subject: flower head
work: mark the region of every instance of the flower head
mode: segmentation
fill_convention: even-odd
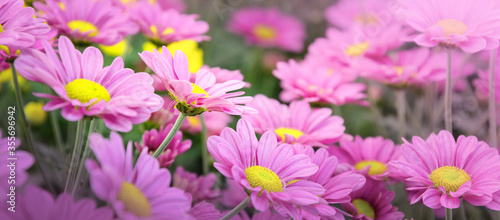
[[[302,50],[305,38],[305,28],[302,22],[293,16],[287,15],[274,8],[270,9],[255,7],[250,7],[241,9],[234,12],[230,21],[227,26],[230,31],[244,36],[247,43],[256,45],[262,47],[277,47],[287,51],[298,52]]]
[[[262,134],[267,131],[271,131],[275,133],[279,140],[286,143],[298,143],[306,145],[325,147],[339,140],[344,133],[343,119],[338,116],[331,116],[332,112],[330,108],[322,108],[312,109],[307,101],[293,101],[290,106],[284,105],[273,99],[268,98],[263,95],[256,95],[254,101],[246,105],[258,110],[259,114],[245,115],[241,116],[253,125],[257,133]]]
[[[198,176],[194,173],[189,172],[184,170],[181,166],[178,166],[174,174],[173,179],[173,187],[175,187],[183,190],[187,193],[191,194],[193,201],[195,204],[204,200],[210,200],[218,197],[220,193],[218,189],[213,189],[215,185],[216,181],[216,176],[213,172],[203,176]]]
[[[389,1],[385,0],[381,0],[373,1],[369,0],[363,1],[359,1],[341,0],[336,3],[328,7],[325,11],[325,17],[328,22],[333,25],[339,28],[344,29],[348,29],[354,25],[363,25],[365,26],[374,25],[372,26],[384,24],[387,18],[383,17]]]
[[[429,47],[440,45],[447,47],[459,47],[464,51],[470,53],[497,48],[499,46],[500,32],[500,8],[495,5],[497,1],[485,0],[424,0],[422,1],[402,1],[400,10],[398,14],[402,15],[406,23],[418,32],[413,38],[416,43],[422,46]]]
[[[225,176],[230,179],[234,179],[239,185],[249,192],[252,203],[257,210],[262,211],[266,211],[271,204],[284,210],[289,215],[295,218],[300,216],[299,210],[292,205],[309,205],[318,203],[321,199],[316,195],[321,195],[325,192],[322,186],[316,183],[305,180],[298,181],[292,184],[287,184],[291,181],[310,176],[317,172],[318,168],[307,155],[301,154],[295,155],[292,149],[289,145],[278,145],[275,134],[271,132],[264,133],[258,142],[251,124],[242,118],[237,125],[237,131],[227,128],[222,131],[220,136],[211,136],[208,140],[208,150],[217,162],[214,163],[215,168]]]
[[[411,199],[412,204],[422,200],[425,205],[434,209],[444,207],[453,209],[460,207],[460,198],[464,199],[471,204],[477,206],[482,206],[487,204],[492,201],[492,194],[500,190],[500,170],[496,168],[500,166],[500,156],[497,150],[489,147],[486,143],[479,141],[473,136],[466,137],[461,135],[456,142],[450,132],[446,131],[441,131],[438,135],[432,134],[425,140],[419,137],[412,137],[413,144],[406,141],[402,146],[402,154],[404,158],[399,161],[395,161],[390,163],[406,175],[406,182],[412,185],[406,189],[417,193]]]
[[[122,139],[119,134],[112,132],[109,140],[96,133],[91,134],[89,139],[90,145],[99,163],[92,160],[88,159],[85,164],[90,176],[90,184],[93,191],[97,197],[109,203],[113,208],[119,217],[123,219],[160,219],[166,216],[177,219],[185,219],[187,213],[191,207],[191,199],[185,195],[183,191],[179,189],[169,187],[171,179],[170,172],[166,169],[160,168],[157,160],[148,154],[147,148],[143,149],[134,166],[133,164],[132,145],[130,141],[125,150]]]
[[[35,50],[30,50],[14,62],[22,76],[29,80],[43,83],[51,87],[57,95],[34,93],[38,96],[52,100],[44,106],[44,110],[49,111],[60,109],[63,117],[71,121],[81,120],[84,116],[98,117],[102,118],[106,126],[113,130],[125,132],[132,130],[132,124],[142,123],[148,119],[151,113],[159,109],[163,103],[161,97],[155,94],[152,86],[153,80],[148,73],[136,73],[132,70],[124,67],[123,58],[117,57],[111,65],[103,68],[103,58],[101,53],[96,47],[89,47],[82,53],[78,51],[67,37],[61,36],[59,40],[59,58],[54,50],[47,42],[43,43],[46,54]]]

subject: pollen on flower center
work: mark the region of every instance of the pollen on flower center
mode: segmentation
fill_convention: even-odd
[[[209,97],[209,95],[204,89],[197,85],[193,83],[191,83],[193,87],[192,93],[204,94],[206,95],[201,98],[205,98]]]
[[[262,190],[266,190],[269,192],[281,192],[283,189],[283,184],[280,178],[271,170],[265,167],[259,166],[252,166],[245,169],[245,173],[247,180],[252,187],[261,187]]]
[[[102,99],[107,102],[110,100],[110,96],[108,92],[105,87],[104,87],[98,83],[85,79],[76,79],[66,85],[65,89],[69,98],[78,100],[82,103],[88,103],[91,99],[96,98],[97,100],[94,104]]]
[[[80,33],[84,33],[88,32],[88,36],[91,37],[93,37],[97,35],[98,34],[98,30],[96,26],[89,22],[81,20],[73,20],[68,23],[68,26],[72,31],[78,29],[78,30]]]
[[[469,174],[462,169],[454,166],[442,166],[435,170],[430,174],[430,179],[434,184],[435,187],[445,186],[444,187],[448,193],[451,191],[455,192],[466,182],[471,181]]]
[[[291,135],[297,139],[304,134],[302,131],[296,129],[290,128],[281,127],[281,128],[276,129],[275,132],[278,135],[283,139],[281,140],[285,140],[285,134]]]
[[[355,57],[358,56],[362,55],[368,48],[370,44],[368,43],[370,42],[360,42],[362,43],[358,43],[351,45],[344,51],[346,55]]]
[[[368,166],[370,166],[368,173],[370,175],[377,175],[381,174],[387,170],[387,166],[380,162],[375,160],[362,160],[355,165],[355,167],[357,170],[361,170]]]
[[[123,182],[122,187],[116,199],[124,202],[125,210],[133,213],[139,217],[147,217],[151,216],[151,207],[149,202],[140,190],[134,185],[127,182]]]
[[[262,40],[268,41],[271,40],[275,39],[276,35],[276,30],[272,27],[265,25],[256,25],[253,29],[253,31],[254,35],[255,35]]]
[[[460,21],[453,19],[445,19],[438,21],[436,24],[434,24],[442,27],[446,37],[447,37],[452,34],[458,35],[462,35],[466,33],[468,27],[467,26],[467,25]]]
[[[356,209],[358,213],[359,214],[363,214],[367,217],[373,219],[375,219],[375,212],[372,206],[366,201],[362,199],[354,199],[352,202]]]

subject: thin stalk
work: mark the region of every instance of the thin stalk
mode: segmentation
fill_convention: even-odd
[[[65,151],[62,138],[62,135],[61,135],[59,123],[57,122],[58,116],[57,112],[55,111],[50,111],[49,116],[53,132],[56,145],[60,153],[60,154],[62,158],[65,154]],[[45,86],[46,93],[51,94],[50,88],[47,86]]]
[[[498,147],[497,136],[497,124],[496,115],[495,90],[495,63],[497,55],[497,50],[495,49],[491,50],[489,68],[490,73],[489,76],[489,125],[490,139],[490,143],[492,147],[496,148]]]
[[[396,102],[398,125],[399,129],[398,130],[398,137],[401,141],[401,138],[405,138],[406,132],[406,122],[405,115],[406,109],[405,91],[402,89],[398,89],[400,90],[395,90]]]
[[[445,208],[446,210],[445,209],[446,213],[445,220],[451,220],[453,219],[452,210],[453,209]]]
[[[467,218],[465,210],[465,203],[463,199],[461,199],[461,203],[459,208],[460,218],[458,219],[463,220],[467,220]]]
[[[201,131],[202,139],[201,148],[202,164],[202,168],[203,174],[207,174],[209,171],[209,157],[207,147],[207,128],[203,113],[200,116],[200,119],[202,127],[202,133]]]
[[[72,156],[71,159],[67,178],[65,186],[64,192],[70,192],[71,189],[73,185],[73,182],[75,174],[75,169],[78,165],[78,163],[80,156],[83,139],[85,132],[85,123],[86,125],[85,119],[80,119],[77,124],[76,138],[75,139]]]
[[[153,157],[158,158],[162,152],[166,149],[167,145],[170,143],[174,136],[176,134],[187,115],[181,112],[175,122],[171,130],[156,151],[154,152]]]
[[[40,161],[41,157],[40,156],[34,147],[33,142],[33,138],[31,134],[29,125],[24,110],[24,106],[21,92],[20,87],[17,76],[17,72],[15,66],[13,62],[9,62],[12,71],[13,81],[15,89],[15,93],[17,105],[19,107],[19,111],[21,118],[21,126],[26,139],[26,143],[33,154],[35,158],[36,165],[41,173],[45,183],[53,195],[55,192],[46,175]]]
[[[89,130],[87,136],[86,144],[84,150],[83,155],[80,161],[76,175],[75,183],[73,187],[71,192],[72,196],[74,196],[80,184],[82,176],[83,176],[84,170],[85,164],[84,166],[85,161],[89,156],[90,155],[89,138],[90,134],[95,132],[97,127],[98,122],[97,124],[98,119],[97,118],[93,118],[90,123]]]
[[[452,132],[452,84],[451,86],[452,80],[452,50],[448,48],[446,51],[447,51],[447,72],[446,79],[444,104],[445,106],[445,110],[444,114],[445,118],[445,129],[450,132]]]
[[[250,197],[251,196],[248,196],[239,204],[228,213],[219,220],[228,220],[235,216],[240,212],[248,205],[248,201]]]

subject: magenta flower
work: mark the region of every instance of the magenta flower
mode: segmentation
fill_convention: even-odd
[[[150,117],[151,113],[158,110],[163,104],[161,97],[155,94],[152,85],[153,80],[148,73],[136,73],[132,70],[124,67],[123,58],[117,57],[110,66],[102,68],[103,64],[102,54],[96,47],[89,47],[82,53],[78,51],[67,37],[61,36],[59,40],[59,51],[60,59],[48,42],[44,42],[44,48],[47,54],[34,50],[29,51],[14,61],[20,75],[29,80],[43,83],[51,87],[57,95],[34,93],[36,96],[51,99],[44,107],[45,112],[60,109],[63,117],[70,121],[80,120],[85,116],[94,116],[102,118],[106,126],[113,130],[125,132],[132,130],[132,124],[142,123]]]
[[[220,195],[219,190],[214,188],[216,181],[216,176],[213,172],[203,176],[199,176],[194,173],[188,172],[184,170],[181,166],[178,166],[174,174],[173,179],[173,183],[172,187],[175,187],[181,189],[192,196],[193,202],[195,204],[204,200],[212,200]]]
[[[254,101],[246,105],[256,109],[260,113],[249,115],[243,115],[242,118],[250,122],[255,129],[257,133],[262,134],[268,131],[273,131],[281,142],[290,143],[299,143],[305,145],[327,147],[328,144],[332,144],[340,139],[346,129],[343,124],[344,120],[338,116],[331,116],[332,112],[330,108],[322,108],[312,109],[307,101],[293,101],[289,106],[279,103],[278,101],[259,94],[255,96]]]
[[[492,194],[500,190],[500,170],[496,168],[500,167],[500,157],[497,150],[489,147],[486,143],[479,141],[473,136],[466,137],[462,135],[455,141],[451,133],[447,131],[441,131],[438,135],[432,134],[425,140],[419,137],[413,137],[412,144],[407,141],[402,145],[402,154],[404,159],[390,163],[406,175],[406,180],[411,186],[406,189],[410,191],[416,191],[416,193],[411,199],[411,205],[421,200],[425,205],[433,209],[444,207],[452,209],[460,207],[460,198],[464,199],[471,204],[477,206],[482,206],[492,202]]]
[[[389,166],[389,162],[393,160],[397,160],[401,157],[400,148],[399,146],[395,146],[393,142],[389,139],[385,139],[381,136],[377,137],[368,137],[364,139],[357,135],[353,141],[343,140],[340,141],[340,147],[333,146],[328,149],[331,155],[336,156],[339,160],[340,165],[339,166],[342,171],[348,170],[358,172],[375,180],[381,181],[391,177],[392,171],[391,167]]]
[[[113,45],[123,40],[125,36],[137,33],[138,27],[122,9],[112,5],[110,1],[78,0],[64,0],[60,1],[52,0],[45,0],[46,4],[39,2],[35,2],[34,6],[38,11],[38,16],[47,20],[47,23],[57,30],[61,34],[69,37],[76,42],[87,43],[96,43],[106,45]]]
[[[176,51],[173,58],[167,47],[163,46],[161,54],[156,49],[153,52],[145,51],[139,54],[141,58],[146,64],[161,80],[176,103],[176,108],[190,116],[198,115],[206,111],[219,111],[234,115],[238,115],[248,113],[253,113],[256,111],[249,107],[238,105],[245,104],[251,101],[252,97],[245,96],[243,97],[237,97],[244,94],[244,92],[227,93],[243,87],[245,83],[239,80],[230,80],[223,83],[217,83],[213,74],[204,69],[197,72],[195,81],[194,83],[189,81],[190,74],[188,68],[188,63],[186,55],[181,51]]]
[[[192,144],[191,140],[182,140],[183,136],[182,132],[178,131],[174,136],[170,143],[167,146],[164,152],[162,152],[158,158],[159,163],[161,167],[167,167],[171,165],[174,161],[177,156],[183,153],[189,149]],[[166,126],[160,126],[159,131],[155,129],[145,131],[142,137],[143,139],[142,144],[136,143],[135,145],[138,150],[141,151],[146,148],[151,154],[155,152],[161,144],[171,130],[174,124],[170,124]]]
[[[231,19],[227,25],[227,27],[230,31],[244,36],[247,43],[251,45],[256,45],[260,47],[276,47],[287,51],[300,52],[303,48],[304,41],[306,36],[304,24],[299,20],[292,16],[284,14],[274,7],[270,9],[255,7],[247,7],[234,12]]]
[[[169,187],[171,180],[170,172],[166,169],[160,168],[157,160],[148,154],[148,150],[146,148],[142,150],[134,166],[132,153],[133,149],[131,142],[129,142],[125,150],[122,139],[119,134],[112,132],[109,140],[96,133],[91,134],[89,139],[90,145],[99,163],[98,163],[89,158],[85,164],[90,176],[90,183],[92,190],[97,197],[109,203],[116,212],[119,218],[124,219],[160,219],[168,216],[174,219],[185,219],[187,213],[191,207],[191,199],[185,195],[183,191],[179,189]]]
[[[34,157],[29,153],[25,151],[17,150],[20,144],[20,142],[16,133],[15,130],[10,130],[7,132],[8,136],[2,138],[2,130],[0,129],[0,173],[0,178],[4,178],[2,179],[5,180],[0,182],[0,191],[1,195],[5,195],[9,193],[10,186],[14,186],[17,189],[21,187],[28,179],[29,176],[27,171],[34,163]],[[13,168],[16,175],[10,175]],[[10,152],[15,153],[11,156]],[[3,209],[7,211],[7,208]]]
[[[348,29],[353,26],[360,25],[371,26],[381,25],[394,22],[395,18],[387,22],[388,17],[382,17],[385,16],[391,11],[387,8],[389,1],[385,0],[367,0],[357,1],[345,0],[341,0],[336,3],[328,7],[325,11],[325,17],[328,22],[333,25],[341,29]]]
[[[440,45],[447,47],[458,47],[468,53],[474,53],[483,50],[495,49],[499,46],[500,32],[500,8],[496,6],[497,2],[490,0],[424,0],[422,1],[405,1],[401,2],[401,9],[398,13],[403,17],[407,24],[419,32],[412,38],[416,43],[422,46],[429,47]]]
[[[226,179],[226,185],[225,189],[221,192],[221,202],[225,207],[230,208],[236,207],[239,203],[245,199],[248,195],[245,191],[245,189],[241,187],[239,183],[232,179]],[[249,207],[253,207],[252,203],[249,203]]]
[[[202,201],[194,206],[188,211],[187,215],[189,215],[190,219],[195,220],[214,220],[219,219],[223,217],[223,215],[221,215],[220,211],[215,208],[213,204]]]
[[[13,58],[20,54],[18,50],[32,47],[37,39],[43,38],[49,32],[50,28],[47,24],[45,24],[43,19],[37,18],[33,18],[34,14],[33,8],[28,7],[24,7],[24,1],[20,0],[1,0],[0,4],[0,60],[3,58]]]
[[[395,196],[394,192],[387,190],[383,182],[378,182],[373,180],[367,179],[365,185],[359,190],[355,191],[350,194],[351,199],[348,203],[343,203],[342,205],[346,211],[352,215],[352,219],[373,220],[400,220],[404,218],[404,213],[398,211],[396,207],[391,205],[391,203]]]
[[[287,102],[302,99],[308,102],[316,102],[337,105],[342,105],[350,103],[354,104],[367,105],[367,101],[363,100],[366,96],[363,92],[366,87],[364,84],[354,82],[354,79],[348,79],[340,73],[328,71],[328,69],[322,68],[304,63],[298,63],[291,59],[288,63],[281,62],[277,64],[277,69],[273,71],[274,76],[281,80],[281,86],[283,90],[280,95],[280,100]]]
[[[35,186],[29,184],[22,194],[16,196],[15,213],[7,210],[7,208],[2,208],[0,212],[0,218],[4,220],[16,220],[20,219],[27,220],[47,220],[64,219],[83,220],[90,219],[111,220],[115,219],[114,217],[113,210],[107,207],[96,208],[96,202],[90,199],[86,198],[76,201],[67,193],[60,194],[55,200],[51,194],[51,193]]]
[[[319,184],[305,180],[299,181],[293,184],[287,185],[290,181],[313,175],[319,169],[316,165],[312,163],[310,158],[306,155],[300,154],[295,155],[289,145],[278,145],[275,134],[271,132],[264,133],[258,142],[251,124],[242,118],[237,125],[237,131],[227,128],[223,130],[220,136],[211,136],[208,140],[208,150],[215,160],[214,167],[229,179],[234,179],[238,184],[249,192],[253,206],[260,211],[265,211],[269,208],[270,204],[277,208],[281,208],[289,215],[294,218],[300,217],[299,210],[294,205],[304,206],[318,203],[321,199],[316,195],[322,195],[325,191],[323,187]]]
[[[167,44],[183,40],[193,40],[197,42],[205,41],[210,39],[210,37],[203,35],[208,31],[209,27],[208,23],[204,21],[197,21],[198,15],[191,15],[183,14],[176,10],[171,10],[163,11],[159,6],[152,5],[147,2],[140,2],[131,12],[131,14],[138,24],[141,32],[149,39],[158,45],[167,45]]]

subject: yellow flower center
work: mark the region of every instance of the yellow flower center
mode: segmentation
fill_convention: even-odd
[[[0,50],[1,50],[5,51],[7,56],[10,56],[11,55],[10,50],[7,46],[3,45],[0,45]],[[15,55],[20,55],[20,50],[16,50],[15,53]]]
[[[275,39],[276,35],[276,31],[275,28],[265,25],[256,25],[253,29],[253,31],[254,35],[261,39],[261,40],[268,41]]]
[[[354,199],[352,202],[354,206],[355,206],[358,213],[359,214],[363,214],[367,217],[373,219],[375,219],[375,212],[372,206],[366,201],[362,199]]]
[[[187,117],[188,123],[191,125],[189,126],[196,127],[200,125],[200,120],[195,116],[191,116]]]
[[[129,47],[128,44],[128,40],[124,39],[116,44],[109,46],[103,45],[99,45],[99,47],[103,53],[104,53],[108,55],[116,57],[120,56],[124,54],[128,51]]]
[[[395,66],[394,69],[395,69],[397,74],[399,75],[397,76],[402,76],[403,72],[403,67],[399,66]]]
[[[471,181],[470,176],[464,170],[454,166],[442,166],[435,170],[430,174],[430,179],[434,184],[435,188],[436,187],[444,186],[447,192],[451,191],[456,192],[459,188],[461,186],[466,182]]]
[[[434,24],[442,27],[446,37],[447,37],[452,34],[457,35],[462,35],[466,33],[467,29],[467,25],[460,21],[453,19],[445,19],[438,21],[436,24]]]
[[[106,88],[99,84],[95,82],[85,79],[76,79],[69,83],[65,87],[66,91],[69,98],[78,100],[82,103],[88,103],[91,99],[95,98],[98,100],[93,103],[94,104],[102,99],[107,102],[110,100],[110,96]]]
[[[167,47],[173,56],[174,56],[176,51],[179,50],[183,52],[184,52],[188,59],[189,68],[189,72],[194,73],[195,73],[200,69],[203,64],[203,51],[198,47],[198,43],[196,41],[190,40],[181,40],[167,45]]]
[[[375,160],[365,160],[358,162],[355,166],[355,167],[357,170],[361,170],[368,166],[370,166],[368,173],[370,175],[377,175],[381,174],[387,170],[387,166],[380,162]]]
[[[4,30],[2,25],[0,23],[0,32],[1,34]]]
[[[44,103],[42,102],[30,102],[25,105],[24,109],[26,117],[31,124],[34,125],[41,125],[45,123],[47,117],[47,113],[43,109]]]
[[[158,36],[158,29],[155,25],[151,25],[153,26],[150,26],[150,30],[153,34],[155,38],[158,38],[159,34]],[[166,28],[161,34],[162,35],[167,35],[175,32],[175,29],[174,29],[170,27]]]
[[[192,93],[204,94],[206,95],[200,98],[205,98],[209,97],[209,95],[204,89],[197,85],[193,83],[191,83],[193,87]]]
[[[147,217],[151,216],[151,207],[149,202],[140,190],[134,185],[127,182],[123,182],[122,187],[117,197],[117,199],[123,202],[125,207],[125,210],[134,213],[138,217]]]
[[[277,174],[275,173],[271,170],[265,167],[257,166],[252,166],[245,169],[245,173],[247,180],[252,187],[261,187],[262,190],[266,190],[269,192],[281,192],[283,189],[283,184]]]
[[[296,129],[290,128],[286,128],[282,127],[277,129],[276,128],[275,133],[278,135],[283,139],[281,140],[285,140],[285,134],[291,135],[297,139],[304,134],[302,131]]]
[[[363,42],[361,43],[357,43],[352,45],[347,48],[344,52],[346,55],[355,57],[364,54],[364,53],[368,48],[370,44],[368,43],[370,42]]]
[[[98,34],[98,30],[97,27],[90,23],[86,21],[80,20],[73,20],[68,23],[68,27],[73,31],[73,30],[77,30],[77,28],[80,33],[88,33],[89,38],[90,37],[93,37],[97,35]]]

